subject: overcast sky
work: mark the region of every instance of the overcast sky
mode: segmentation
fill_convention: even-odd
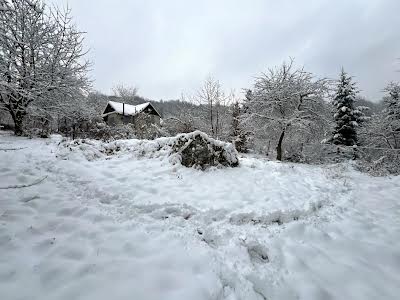
[[[139,95],[156,100],[178,99],[182,92],[192,92],[210,74],[219,79],[225,88],[240,90],[251,86],[254,77],[268,68],[279,64],[290,57],[295,57],[296,63],[319,76],[337,77],[342,65],[356,79],[363,95],[374,100],[381,98],[381,91],[387,82],[400,79],[400,59],[400,0],[242,0],[196,0],[52,0],[61,6],[68,3],[78,28],[86,32],[86,46],[90,48],[89,57],[94,64],[91,74],[95,89],[110,94],[112,86],[120,83],[139,87]]]

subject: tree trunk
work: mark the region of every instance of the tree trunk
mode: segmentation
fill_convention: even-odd
[[[74,123],[72,126],[72,139],[75,140],[76,136],[76,126]]]
[[[281,161],[282,159],[282,143],[284,138],[285,132],[285,130],[282,130],[278,143],[277,148],[276,146],[277,156],[277,160]]]
[[[218,139],[219,139],[219,108],[217,104],[216,106],[216,119],[215,134],[215,138]]]
[[[211,129],[211,133],[212,137],[215,137],[214,129],[213,114],[213,104],[214,103],[210,102],[210,117]]]
[[[14,123],[14,134],[18,136],[21,136],[23,133],[23,125],[22,121],[16,119]]]
[[[14,134],[18,136],[21,136],[23,133],[23,122],[24,114],[20,112],[12,113],[10,110],[10,113],[12,117],[14,124]]]
[[[392,135],[393,135],[394,144],[394,148],[396,149],[400,148],[398,146],[396,135],[393,131]]]

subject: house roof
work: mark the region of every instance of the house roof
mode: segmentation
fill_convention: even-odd
[[[126,104],[118,102],[112,101],[108,101],[106,108],[109,106],[113,109],[113,111],[105,113],[106,109],[104,111],[102,115],[103,117],[113,113],[123,114],[129,116],[127,115],[133,116],[145,110],[145,109],[150,106],[161,118],[161,116],[158,112],[150,102],[142,103],[144,104],[134,105]]]

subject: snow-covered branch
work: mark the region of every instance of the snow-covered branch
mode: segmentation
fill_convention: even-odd
[[[25,117],[28,113],[28,108],[33,104],[46,111],[48,106],[57,106],[61,107],[60,103],[55,104],[54,99],[66,99],[76,95],[87,89],[90,84],[86,76],[89,66],[89,62],[83,59],[86,52],[83,48],[83,33],[77,30],[73,24],[70,15],[70,10],[61,11],[56,8],[52,9],[47,9],[41,0],[12,0],[0,2],[1,7],[5,7],[10,9],[0,11],[0,63],[0,73],[2,77],[0,81],[0,105],[8,110],[15,124],[15,134],[22,134],[22,125]]]
[[[313,75],[302,68],[295,69],[294,65],[294,61],[292,60],[288,63],[284,63],[278,67],[270,69],[256,78],[252,91],[246,98],[245,102],[246,112],[242,119],[247,126],[253,128],[251,131],[265,135],[265,128],[270,128],[275,132],[277,140],[277,159],[282,159],[282,143],[289,130],[301,129],[320,119],[323,121],[324,111],[324,100],[329,90],[329,81],[326,79],[315,79]]]

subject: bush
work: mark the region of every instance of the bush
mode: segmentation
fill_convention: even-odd
[[[376,176],[400,175],[400,149],[384,149],[380,148],[376,149],[372,148],[361,148],[359,151],[359,160],[357,161],[356,168],[362,172],[366,172],[371,175]]]
[[[248,146],[249,138],[248,134],[242,133],[241,133],[232,141],[237,151],[241,153],[248,153]]]
[[[286,159],[295,162],[302,162],[312,164],[326,164],[346,162],[351,160],[355,162],[354,166],[360,171],[375,176],[400,175],[400,149],[390,149],[359,146],[344,146],[329,144],[312,144],[305,146],[299,151],[297,156],[294,154]]]
[[[85,138],[89,138],[94,139],[105,141],[112,141],[120,139],[129,139],[136,138],[134,127],[130,124],[125,125],[121,126],[109,126],[103,122],[98,122],[87,131],[82,134]]]
[[[135,132],[137,137],[141,139],[145,139],[152,140],[157,138],[164,137],[169,135],[169,133],[161,127],[151,123],[141,128],[137,128]]]

